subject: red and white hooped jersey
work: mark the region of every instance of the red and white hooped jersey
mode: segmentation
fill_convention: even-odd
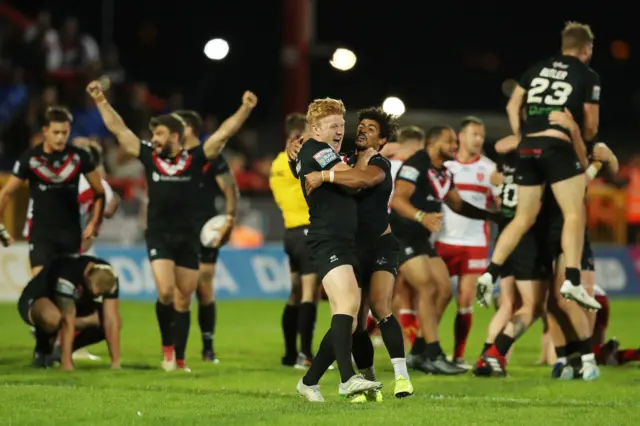
[[[457,159],[445,162],[445,167],[452,173],[455,186],[463,200],[481,209],[488,210],[498,190],[490,183],[490,176],[496,168],[496,163],[484,156],[480,155],[473,160],[466,162],[462,162]],[[489,225],[486,221],[470,219],[454,212],[443,203],[442,212],[444,213],[442,227],[437,237],[437,241],[449,245],[479,247],[489,247]]]
[[[88,220],[88,218],[93,208],[93,204],[94,194],[92,189],[84,175],[80,175],[78,186],[78,196],[81,219],[81,226],[83,229]],[[27,219],[23,231],[23,236],[28,238],[30,234],[32,216],[33,214],[33,199],[30,199],[27,214]],[[105,193],[105,207],[110,203],[113,198],[113,191],[109,184],[102,178],[102,183]]]

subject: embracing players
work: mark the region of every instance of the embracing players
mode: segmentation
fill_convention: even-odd
[[[29,239],[29,254],[32,276],[36,275],[51,259],[58,255],[79,253],[83,239],[93,238],[97,234],[102,221],[105,204],[104,191],[100,176],[87,151],[67,143],[71,127],[72,117],[66,108],[52,107],[45,112],[45,123],[43,128],[44,142],[26,151],[15,164],[12,175],[0,193],[0,214],[25,181],[29,182],[30,197],[33,201],[33,209]],[[83,230],[81,226],[81,220],[78,190],[81,174],[85,177],[93,192],[94,203],[93,214]],[[5,246],[13,242],[4,225],[0,225],[0,238]]]
[[[562,230],[562,249],[566,258],[565,279],[560,292],[566,298],[574,300],[587,309],[600,309],[599,303],[587,293],[580,280],[580,269],[584,232],[584,198],[586,190],[586,181],[583,168],[576,153],[576,148],[584,152],[584,147],[572,142],[570,131],[560,125],[551,124],[548,117],[550,112],[568,110],[575,118],[586,141],[592,141],[597,132],[599,117],[600,84],[598,75],[587,65],[592,56],[594,36],[589,26],[571,22],[562,31],[562,53],[542,61],[527,70],[516,87],[507,106],[507,112],[514,135],[522,138],[519,147],[520,156],[516,168],[516,181],[518,185],[518,204],[514,218],[502,232],[496,244],[491,263],[484,274],[478,280],[479,299],[489,304],[494,281],[500,273],[500,269],[527,230],[533,225],[540,210],[543,191],[546,185],[550,186],[564,218]]]
[[[251,92],[244,92],[242,104],[235,114],[228,118],[204,143],[189,150],[184,148],[184,130],[187,123],[177,114],[167,114],[152,119],[150,125],[154,134],[151,141],[142,141],[130,130],[105,98],[100,83],[94,80],[87,87],[87,91],[93,98],[108,130],[115,135],[120,144],[129,155],[139,158],[145,168],[149,192],[149,203],[145,236],[152,270],[158,292],[156,311],[162,341],[163,355],[163,368],[168,371],[178,369],[189,371],[185,364],[185,352],[190,326],[190,299],[197,287],[200,249],[198,242],[198,213],[202,170],[208,160],[218,157],[227,142],[242,126],[257,103],[257,97]],[[174,305],[174,299],[180,303]]]

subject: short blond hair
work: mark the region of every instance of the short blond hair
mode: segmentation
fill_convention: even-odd
[[[323,99],[316,99],[309,105],[306,116],[307,122],[310,124],[314,124],[326,117],[333,115],[337,115],[344,116],[346,112],[345,106],[341,100],[330,98],[325,98]]]
[[[116,274],[111,266],[103,264],[94,264],[89,272],[89,279],[94,287],[101,292],[112,294],[117,290],[118,279]]]
[[[594,35],[589,25],[584,24],[577,22],[569,21],[565,26],[561,33],[562,41],[562,49],[564,50],[581,49],[587,45],[592,44],[594,40]]]

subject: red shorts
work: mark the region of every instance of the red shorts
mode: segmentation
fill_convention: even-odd
[[[489,247],[481,247],[459,246],[436,242],[435,247],[437,253],[443,260],[447,266],[450,276],[462,276],[470,274],[479,274],[483,273],[488,265],[488,259]]]

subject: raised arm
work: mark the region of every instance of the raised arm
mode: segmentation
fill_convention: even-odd
[[[110,104],[105,97],[100,82],[96,81],[92,81],[85,89],[94,100],[106,127],[117,139],[119,143],[130,156],[138,157],[140,153],[140,140],[126,125],[121,117]]]
[[[246,91],[242,98],[242,104],[238,110],[231,116],[225,120],[215,132],[204,142],[203,149],[207,158],[212,159],[219,156],[227,141],[237,133],[248,118],[258,102],[257,96],[250,91]]]
[[[517,137],[521,137],[521,111],[524,101],[524,97],[526,93],[525,89],[517,84],[514,90],[506,107],[506,111],[508,118],[513,134]]]
[[[214,247],[218,247],[228,241],[236,221],[237,207],[239,197],[239,193],[234,175],[229,169],[227,172],[220,174],[216,176],[216,181],[225,198],[226,221],[220,231],[218,240],[213,243]]]

